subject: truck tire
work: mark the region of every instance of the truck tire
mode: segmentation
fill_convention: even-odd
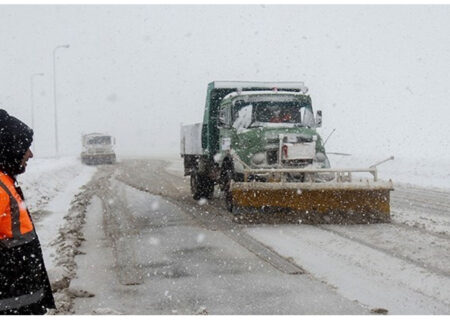
[[[232,193],[230,188],[232,177],[232,173],[231,171],[227,171],[226,173],[223,190],[224,192],[225,202],[225,206],[228,212],[233,212],[233,200]]]
[[[214,191],[214,181],[212,180],[208,177],[200,174],[195,170],[191,172],[190,177],[190,181],[191,191],[194,200],[198,200],[202,198],[212,199]]]
[[[234,208],[232,194],[230,188],[231,182],[234,178],[234,176],[235,176],[233,163],[231,161],[227,161],[223,163],[222,169],[220,175],[221,185],[221,189],[224,193],[225,201],[225,205],[226,209],[230,212],[233,212],[233,206]]]
[[[193,197],[194,200],[198,200],[201,198],[201,194],[199,184],[199,178],[197,173],[195,172],[191,172],[190,177],[190,181],[191,193]]]
[[[214,181],[208,177],[205,176],[204,179],[204,192],[205,190],[204,196],[209,200],[213,198],[214,190]]]

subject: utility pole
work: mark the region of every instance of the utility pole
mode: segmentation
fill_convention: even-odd
[[[67,44],[68,45],[62,45],[56,46],[53,50],[53,83],[54,103],[54,111],[55,139],[55,155],[57,156],[59,155],[58,140],[58,122],[57,104],[56,83],[56,53],[57,49],[64,48],[68,48],[71,46]]]

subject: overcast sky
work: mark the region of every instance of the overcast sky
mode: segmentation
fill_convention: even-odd
[[[60,150],[65,155],[80,154],[81,132],[106,131],[116,136],[118,155],[149,155],[179,152],[179,123],[201,122],[208,82],[216,80],[303,81],[309,87],[314,107],[323,111],[323,126],[319,132],[325,137],[336,128],[327,145],[329,151],[371,155],[378,160],[390,156],[450,159],[450,89],[450,6],[378,6],[236,5],[232,6],[208,5],[135,6],[117,5],[88,6],[84,5],[34,6],[0,5],[0,107],[31,125],[31,86],[34,90],[35,120],[35,154],[41,157],[54,155],[53,50],[58,45],[70,44],[70,49],[61,48],[56,51],[56,81]],[[35,76],[31,85],[31,74],[43,72],[44,76]]]

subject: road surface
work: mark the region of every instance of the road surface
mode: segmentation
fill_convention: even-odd
[[[226,211],[220,193],[217,189],[213,200],[194,201],[190,195],[188,178],[183,177],[181,161],[166,162],[158,159],[126,160],[113,166],[100,166],[95,177],[97,186],[87,211],[83,232],[85,240],[79,249],[83,254],[76,256],[77,274],[70,288],[91,293],[74,300],[72,312],[76,314],[368,314],[372,313],[407,314],[450,314],[450,198],[448,193],[436,190],[397,186],[392,195],[392,223],[369,225],[269,225],[236,223],[235,217]]]

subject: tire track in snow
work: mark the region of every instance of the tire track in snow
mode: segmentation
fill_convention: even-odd
[[[335,286],[340,293],[350,299],[355,299],[373,308],[383,307],[395,314],[438,314],[450,312],[450,279],[445,276],[432,274],[422,267],[415,265],[379,250],[369,247],[365,244],[318,227],[303,225],[299,231],[298,226],[255,227],[247,230],[253,237],[271,247],[285,257],[290,257],[316,278],[321,279],[331,285]]]
[[[362,238],[355,235],[355,233],[342,231],[336,229],[331,226],[325,226],[317,226],[318,228],[335,234],[339,236],[358,243],[365,246],[370,248],[384,253],[394,258],[403,260],[420,268],[423,268],[436,274],[446,277],[450,277],[450,270],[443,267],[450,265],[450,254],[446,261],[442,267],[433,266],[419,259],[400,253],[399,252],[389,248],[374,244],[376,242],[371,242],[367,239]],[[443,248],[441,256],[448,252],[448,248]],[[394,232],[399,231],[398,230],[392,231]]]

